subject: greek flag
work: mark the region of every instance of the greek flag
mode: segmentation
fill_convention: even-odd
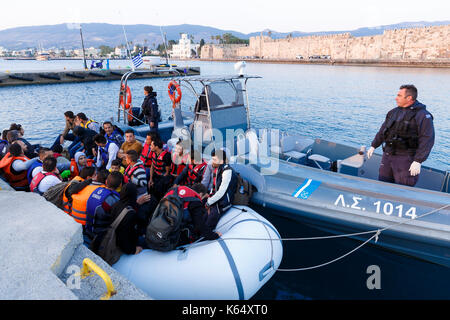
[[[133,57],[132,61],[135,67],[137,68],[141,65],[143,64],[142,55],[140,52],[139,54],[134,57]]]

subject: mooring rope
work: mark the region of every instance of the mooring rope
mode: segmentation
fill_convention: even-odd
[[[348,237],[367,234],[382,232],[396,226],[409,223],[417,220],[423,217],[433,214],[450,206],[450,204],[445,205],[445,206],[438,208],[419,216],[415,219],[407,220],[397,223],[395,223],[384,228],[367,231],[356,233],[345,234],[339,235],[325,236],[317,237],[295,238],[284,238],[276,239],[270,238],[272,239],[266,238],[247,238],[243,237],[229,238],[223,238],[223,240],[256,240],[267,241],[271,240],[280,241],[278,240],[285,241],[297,241],[316,240],[320,240],[336,238]]]
[[[375,244],[378,240],[378,238],[382,232],[392,228],[396,226],[403,225],[440,211],[450,206],[450,204],[446,205],[423,214],[419,216],[415,219],[407,220],[398,223],[392,224],[384,228],[363,232],[339,235],[326,236],[301,238],[271,238],[268,229],[266,228],[270,238],[222,238],[223,241],[230,240],[240,240],[263,241],[297,241],[316,240],[320,240],[355,236],[373,233],[375,234],[357,247],[342,255],[330,261],[318,265],[300,268],[280,269],[274,269],[275,271],[286,272],[290,272],[305,271],[315,269],[329,265],[342,259],[355,252],[367,244],[373,239],[375,239]],[[190,248],[209,244],[210,242],[196,242],[184,248],[189,250]],[[240,215],[240,213],[225,223],[222,227],[230,222]],[[240,209],[241,213],[247,211],[244,209]],[[261,223],[265,225],[260,219],[256,219]],[[273,257],[273,245],[272,247],[272,259]]]
[[[340,260],[353,253],[367,244],[373,239],[375,238],[375,244],[378,240],[378,238],[381,233],[382,232],[396,226],[405,224],[415,220],[417,220],[426,216],[433,214],[450,206],[450,203],[444,206],[421,215],[416,219],[407,220],[402,222],[396,223],[381,229],[357,233],[329,236],[318,237],[300,238],[285,238],[277,239],[269,238],[271,239],[261,238],[223,238],[223,240],[251,240],[274,241],[272,240],[281,241],[292,241],[315,240],[319,240],[353,236],[371,233],[375,233],[374,235],[357,247],[346,253],[332,260],[315,266],[299,268],[283,269],[275,269],[276,271],[287,272],[305,271],[315,269],[331,264]]]

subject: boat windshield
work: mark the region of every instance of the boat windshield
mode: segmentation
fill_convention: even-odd
[[[235,106],[240,106],[244,105],[244,100],[242,86],[240,81],[230,80],[232,81],[217,81],[210,83],[207,87],[208,97],[210,109],[213,110],[226,107]]]

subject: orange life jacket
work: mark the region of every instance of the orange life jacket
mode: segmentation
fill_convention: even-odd
[[[105,187],[105,185],[89,185],[78,193],[72,195],[72,199],[73,199],[72,203],[71,214],[75,221],[83,225],[86,225],[87,217],[87,202],[93,192],[97,189],[101,187]]]
[[[63,192],[62,203],[63,201],[63,211],[70,215],[71,215],[71,212],[72,204],[69,200],[66,195],[66,191],[71,184],[75,181],[79,181],[80,182],[84,181],[84,179],[78,176],[75,176],[68,184],[65,188]]]
[[[78,165],[74,158],[71,159],[70,167],[71,168],[69,168],[71,172],[70,179],[72,179],[80,174],[79,170]],[[88,167],[92,167],[94,164],[94,160],[92,159],[87,159],[87,163],[86,166]]]
[[[9,183],[13,187],[25,187],[29,185],[27,177],[27,169],[19,172],[13,169],[12,165],[15,160],[20,160],[24,162],[30,159],[25,156],[11,157],[9,152],[0,160],[0,167],[3,171],[5,177]]]

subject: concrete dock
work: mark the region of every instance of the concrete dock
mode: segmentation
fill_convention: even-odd
[[[106,291],[105,282],[95,274],[82,280],[77,273],[81,268],[83,259],[89,258],[107,273],[111,279],[117,293],[110,300],[139,300],[151,298],[122,276],[113,269],[99,257],[83,245],[82,227],[64,212],[37,194],[12,191],[0,178],[0,202],[2,206],[0,214],[0,300],[6,299],[23,300],[96,300],[103,296]]]
[[[91,70],[72,70],[50,71],[41,71],[19,72],[9,73],[11,72],[0,72],[0,87],[23,85],[51,84],[60,83],[71,83],[95,81],[103,81],[120,80],[123,75],[131,69],[112,69],[108,70],[100,69],[93,69]],[[184,75],[188,76],[200,74],[200,67],[173,67],[170,69],[167,67],[157,67],[150,69],[137,69],[141,72],[132,75],[129,79],[144,78],[159,78],[163,77]]]

